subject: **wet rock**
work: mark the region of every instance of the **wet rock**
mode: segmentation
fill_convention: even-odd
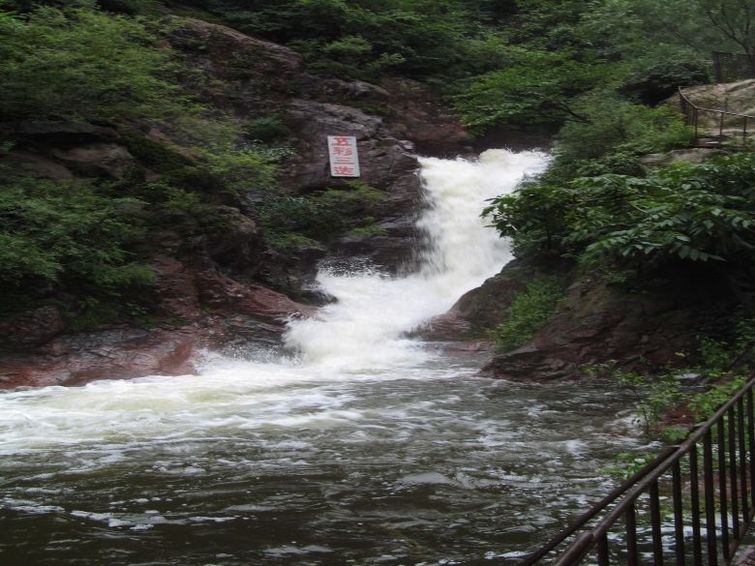
[[[6,321],[0,321],[0,349],[27,350],[45,344],[63,332],[66,326],[60,310],[55,306],[44,306],[15,315]]]
[[[155,292],[162,311],[172,317],[190,321],[198,318],[202,315],[198,289],[195,279],[195,273],[178,260],[167,256],[156,256],[150,264],[156,274]]]
[[[564,306],[558,314],[524,346],[513,351],[497,355],[483,370],[483,374],[507,379],[522,380],[545,380],[580,376],[579,368],[583,365],[616,361],[620,366],[650,372],[680,364],[682,360],[680,353],[688,354],[695,350],[697,330],[709,322],[712,305],[731,300],[719,282],[699,279],[699,285],[690,287],[663,281],[656,285],[648,284],[641,290],[633,291],[601,282],[585,279],[571,287]],[[683,293],[669,294],[667,289],[688,289]]]
[[[119,136],[114,128],[81,122],[67,121],[25,121],[21,122],[0,124],[0,134],[24,142],[34,142],[55,145],[66,145],[70,146],[100,142],[112,142],[117,140]]]
[[[0,388],[9,388],[23,386],[75,385],[98,379],[124,379],[150,375],[181,375],[195,373],[191,360],[200,344],[199,338],[190,330],[175,331],[157,330],[117,329],[101,332],[60,337],[51,342],[43,351],[32,355],[17,354],[0,356]]]
[[[536,264],[515,260],[505,266],[500,273],[487,280],[479,287],[470,291],[461,297],[448,313],[434,318],[418,333],[422,336],[432,340],[453,340],[470,337],[483,336],[504,321],[516,295],[525,288],[535,278],[554,269],[554,266]]]
[[[57,180],[70,180],[74,178],[73,173],[67,168],[49,157],[25,151],[12,151],[5,155],[0,155],[0,163],[35,177],[38,177]]]
[[[278,326],[281,331],[290,317],[310,316],[315,312],[315,308],[297,303],[285,295],[259,285],[243,285],[219,273],[210,270],[197,273],[196,279],[202,304],[213,309],[218,312],[234,315],[245,315]]]
[[[449,112],[438,92],[414,80],[397,78],[386,81],[383,85],[391,96],[387,104],[390,110],[386,118],[386,126],[398,137],[412,141],[420,154],[450,157],[471,151],[472,139],[455,116]]]
[[[254,275],[259,268],[261,255],[266,246],[255,222],[236,208],[228,206],[218,206],[213,209],[213,224],[207,228],[207,251],[212,260],[222,266],[228,267],[249,277]]]

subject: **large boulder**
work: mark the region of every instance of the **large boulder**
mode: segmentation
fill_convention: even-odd
[[[644,283],[642,289],[633,290],[588,277],[572,285],[560,311],[525,346],[509,352],[497,354],[483,370],[483,374],[512,380],[545,380],[580,376],[580,366],[616,361],[620,366],[642,371],[655,371],[683,363],[695,352],[698,333],[716,319],[718,312],[730,312],[733,299],[721,281],[703,278],[681,270],[677,275]],[[688,281],[697,281],[691,286]]]
[[[70,121],[26,121],[23,122],[0,124],[0,137],[6,136],[14,141],[13,149],[0,155],[0,163],[20,168],[35,176],[63,180],[68,180],[77,177],[97,177],[113,179],[120,179],[136,165],[136,160],[126,147],[115,128]]]
[[[419,333],[423,337],[434,340],[453,340],[484,337],[487,333],[506,319],[513,300],[520,291],[524,290],[531,281],[541,275],[550,273],[559,267],[562,272],[567,266],[555,266],[551,264],[539,264],[516,259],[507,264],[499,273],[485,281],[481,286],[471,290],[462,296],[448,312],[429,321]]]
[[[190,361],[202,342],[192,329],[151,331],[125,328],[99,332],[60,337],[51,342],[43,349],[31,354],[0,355],[0,389],[22,386],[74,385],[97,379],[123,379],[151,375],[180,375],[194,373],[194,368]]]
[[[191,65],[207,76],[220,79],[220,83],[209,81],[191,85],[192,89],[199,89],[204,98],[215,105],[243,116],[256,111],[277,110],[277,102],[290,96],[296,76],[301,72],[301,58],[296,52],[283,46],[251,37],[228,27],[190,18],[181,18],[169,35],[169,40],[174,47],[185,54]]]
[[[48,305],[21,312],[6,320],[0,321],[0,350],[27,350],[43,345],[62,333],[66,327],[64,319],[59,309],[52,305]]]

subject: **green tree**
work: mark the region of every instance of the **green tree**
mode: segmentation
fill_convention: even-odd
[[[176,83],[167,80],[176,74],[169,50],[156,47],[157,39],[140,20],[121,16],[110,16],[87,9],[61,10],[45,7],[24,16],[0,11],[0,78],[0,121],[27,119],[53,119],[110,120],[136,118],[161,119],[189,114],[196,110]]]

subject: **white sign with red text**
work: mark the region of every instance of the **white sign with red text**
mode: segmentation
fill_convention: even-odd
[[[328,145],[330,158],[331,176],[336,177],[360,177],[361,173],[360,168],[356,138],[352,136],[328,136]]]

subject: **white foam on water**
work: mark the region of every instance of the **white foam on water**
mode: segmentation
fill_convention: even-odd
[[[548,159],[543,153],[490,150],[476,160],[421,159],[422,174],[427,194],[427,206],[418,223],[431,243],[418,273],[394,279],[371,271],[337,275],[324,270],[317,278],[323,290],[338,298],[336,303],[323,307],[314,319],[292,322],[286,337],[288,347],[300,353],[298,359],[250,361],[211,356],[198,376],[152,377],[122,381],[97,381],[81,387],[57,387],[0,393],[0,455],[70,446],[90,442],[112,446],[114,462],[121,456],[117,449],[133,443],[199,439],[232,435],[233,431],[296,428],[326,429],[362,419],[363,411],[348,406],[360,392],[352,386],[360,380],[418,379],[427,377],[422,365],[430,354],[419,341],[408,339],[405,334],[430,318],[446,312],[460,296],[500,270],[511,257],[507,242],[479,216],[487,199],[513,190],[525,174],[543,171]]]
[[[423,254],[423,264],[419,273],[401,278],[390,278],[367,272],[343,276],[325,272],[319,273],[318,282],[322,289],[337,298],[338,302],[324,307],[314,319],[298,321],[291,325],[286,342],[302,353],[303,363],[317,367],[324,367],[345,373],[395,369],[418,364],[425,354],[418,342],[403,337],[428,319],[446,312],[463,293],[476,287],[500,270],[511,258],[509,244],[479,216],[487,201],[500,194],[513,191],[524,175],[542,171],[547,162],[546,155],[535,152],[514,153],[507,150],[488,150],[476,161],[427,158],[420,160],[427,193],[428,207],[417,223],[429,236],[430,249]]]

